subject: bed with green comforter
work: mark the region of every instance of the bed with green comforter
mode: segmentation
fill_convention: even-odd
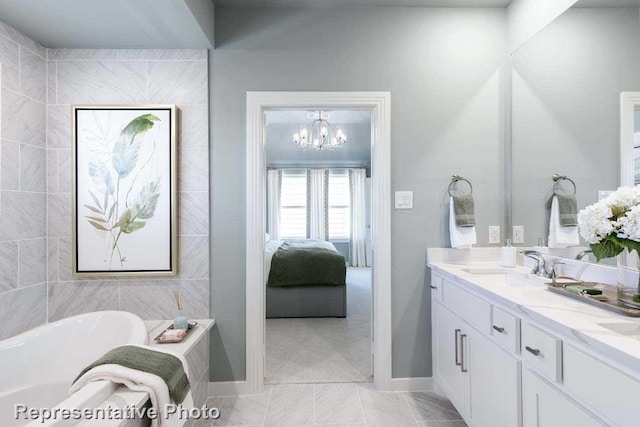
[[[329,242],[318,240],[285,240],[276,245],[271,245],[271,251],[276,247],[275,251],[270,253],[267,249],[268,266],[266,303],[267,318],[290,317],[346,317],[346,261],[344,256]]]

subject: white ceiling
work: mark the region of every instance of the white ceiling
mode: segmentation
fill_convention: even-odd
[[[213,41],[213,0],[0,0],[0,19],[40,43],[46,47],[87,48],[209,48]]]
[[[513,0],[215,0],[216,6],[227,7],[310,7],[375,7],[505,7],[510,4]]]
[[[328,8],[381,7],[507,7],[513,0],[54,0],[0,0],[0,19],[47,47],[86,48],[210,48],[213,42],[214,5],[224,7],[324,7]],[[581,0],[573,7],[638,7],[640,0]]]
[[[308,114],[313,112],[317,113],[317,110],[274,110],[265,112],[266,124],[281,124],[300,125],[312,123],[313,119],[309,118]],[[323,110],[329,113],[328,121],[333,124],[365,124],[371,122],[371,111],[361,110]]]

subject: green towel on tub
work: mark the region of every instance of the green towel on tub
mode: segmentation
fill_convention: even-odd
[[[190,386],[187,375],[184,370],[181,360],[172,355],[146,348],[134,346],[122,346],[110,350],[97,360],[85,368],[77,377],[74,381],[74,383],[90,370],[98,366],[110,364],[119,365],[131,369],[145,372],[156,375],[162,379],[167,386],[171,399],[178,404],[182,403],[189,392]]]
[[[456,226],[461,227],[473,227],[476,225],[475,216],[475,212],[473,195],[471,193],[466,195],[456,196],[452,196],[454,207],[455,218]]]

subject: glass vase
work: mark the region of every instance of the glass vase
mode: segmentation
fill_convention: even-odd
[[[636,251],[630,252],[625,247],[624,251],[617,256],[617,280],[618,300],[622,305],[633,308],[640,309],[640,257]]]
[[[175,316],[173,326],[174,324],[174,329],[188,330],[188,319],[182,309],[177,312],[176,318]]]

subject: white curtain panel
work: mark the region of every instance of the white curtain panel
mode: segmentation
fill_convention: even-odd
[[[277,170],[268,170],[267,181],[268,225],[268,232],[272,240],[278,240],[280,233],[280,179],[281,171]]]
[[[351,254],[351,265],[355,267],[367,267],[366,252],[366,239],[367,235],[366,212],[366,169],[353,169],[350,174],[351,184],[350,182],[351,190],[351,243],[352,247]]]
[[[325,169],[311,169],[309,172],[310,181],[309,188],[309,202],[310,239],[326,240],[326,230],[325,205],[327,201],[325,199]]]

